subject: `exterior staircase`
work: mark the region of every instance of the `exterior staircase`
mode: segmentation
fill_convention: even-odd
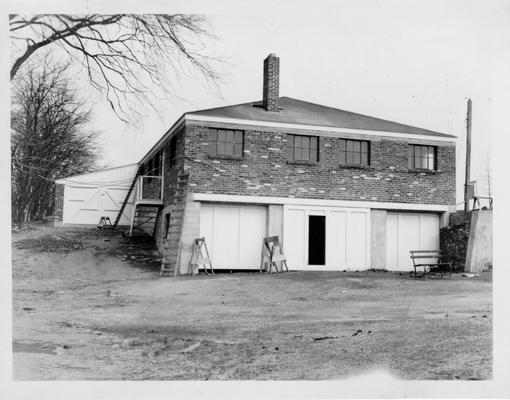
[[[177,185],[174,198],[174,207],[170,214],[169,229],[166,237],[163,242],[162,248],[163,258],[161,269],[161,275],[168,274],[175,276],[178,274],[177,266],[180,264],[181,236],[185,214],[186,200],[189,189],[189,173],[178,175]]]
[[[151,236],[154,236],[156,225],[157,217],[161,206],[157,205],[144,205],[142,204],[137,206],[135,211],[134,218],[132,226],[131,235],[138,230],[142,231]]]
[[[163,180],[161,176],[137,175],[131,189],[134,193],[132,202],[129,236],[131,236],[138,230],[153,236],[155,231],[157,218],[159,211],[163,206]],[[121,209],[123,211],[127,202],[129,201],[129,193]]]

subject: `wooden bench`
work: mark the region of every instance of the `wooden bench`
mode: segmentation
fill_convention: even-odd
[[[447,269],[451,278],[452,266],[451,262],[441,262],[442,254],[440,250],[410,250],[410,256],[413,262],[414,270],[414,274],[415,280],[417,277],[417,268],[423,267],[423,276],[431,272],[433,268],[440,269],[447,268]]]

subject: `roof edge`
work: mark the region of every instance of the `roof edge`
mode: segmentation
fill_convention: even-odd
[[[201,115],[193,115],[185,114],[186,120],[197,121],[226,123],[250,125],[255,126],[278,127],[292,129],[302,129],[313,130],[321,132],[329,132],[376,135],[388,137],[405,137],[411,139],[416,139],[447,142],[455,142],[459,138],[456,136],[442,133],[441,135],[433,134],[418,134],[407,132],[399,132],[376,130],[370,130],[354,128],[344,128],[318,125],[298,124],[279,122],[254,120],[250,119],[243,119],[220,117]]]
[[[122,168],[128,167],[134,165],[138,165],[138,162],[133,162],[135,163],[131,163],[118,166],[99,169],[75,175],[68,176],[61,178],[55,180],[55,183],[61,183],[58,181],[63,181],[68,180],[72,178],[78,177],[95,173],[112,170]]]

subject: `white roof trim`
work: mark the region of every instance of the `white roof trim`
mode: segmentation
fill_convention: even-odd
[[[72,180],[75,178],[77,178],[88,175],[105,171],[129,167],[135,165],[139,164],[135,162],[136,163],[132,163],[114,167],[109,167],[107,168],[90,171],[89,172],[76,175],[70,176],[56,180],[55,179],[55,183],[67,183],[68,180]]]
[[[274,122],[232,118],[215,117],[209,116],[189,114],[185,114],[185,119],[191,121],[195,121],[214,122],[256,126],[273,127],[293,129],[301,129],[312,130],[322,132],[333,132],[349,134],[367,134],[377,136],[402,138],[420,140],[426,140],[442,142],[450,142],[455,143],[457,139],[456,137],[452,138],[439,136],[414,134],[403,132],[394,132],[356,129],[332,127],[312,125]]]
[[[381,202],[373,201],[355,201],[337,200],[315,199],[280,197],[254,196],[233,195],[202,193],[193,193],[193,201],[216,202],[243,203],[262,204],[302,205],[359,208],[398,210],[447,212],[452,207],[448,205],[430,204],[406,203]]]

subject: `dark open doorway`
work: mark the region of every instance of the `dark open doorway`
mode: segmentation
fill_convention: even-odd
[[[320,216],[310,215],[309,218],[308,253],[308,265],[325,265],[325,224],[326,216]]]

